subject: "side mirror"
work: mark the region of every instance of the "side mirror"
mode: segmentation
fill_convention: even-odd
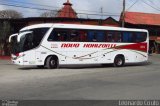
[[[32,33],[32,31],[25,31],[27,32],[23,32],[19,34],[17,38],[17,42],[20,42],[21,37],[25,36],[27,34]]]
[[[17,33],[10,35],[9,38],[9,44],[11,41],[12,37],[17,36],[19,34]]]

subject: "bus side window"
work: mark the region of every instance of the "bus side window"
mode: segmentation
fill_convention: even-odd
[[[123,32],[123,42],[128,42],[129,41],[128,38],[128,33],[127,32]]]
[[[122,38],[121,32],[115,32],[114,35],[114,41],[117,42],[121,42],[122,41],[121,36]]]
[[[97,35],[96,38],[98,42],[104,42],[105,40],[105,33],[102,31],[97,31]]]
[[[114,38],[113,40],[114,35],[113,34],[115,33],[111,32],[107,31],[109,32],[106,32],[106,40],[104,41],[109,42],[114,42]]]
[[[139,43],[137,42],[142,42],[146,41],[146,37],[147,37],[145,33],[136,33],[136,42]]]
[[[58,35],[57,37],[58,33],[55,29],[53,30],[52,31],[49,36],[48,41],[57,41],[58,39]]]
[[[96,42],[97,40],[96,39],[96,35],[95,31],[88,31],[88,36],[87,37],[89,42]]]
[[[48,39],[48,41],[66,41],[67,39],[67,31],[59,29],[54,29],[51,33]]]
[[[130,43],[135,42],[135,38],[134,40],[135,35],[131,32],[123,32],[123,41],[121,42],[125,42]]]
[[[102,31],[88,31],[88,41],[91,42],[104,42],[105,40],[105,33]]]
[[[71,30],[69,31],[70,33],[70,40],[68,41],[73,41],[74,42],[79,41],[79,34],[78,30]]]
[[[80,41],[85,42],[87,41],[87,32],[82,30],[79,31],[79,35],[80,39],[79,37]]]
[[[57,41],[66,41],[64,39],[65,33],[59,33],[58,31],[57,36]]]

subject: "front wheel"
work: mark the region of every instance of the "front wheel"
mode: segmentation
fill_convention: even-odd
[[[53,69],[58,68],[58,59],[55,57],[51,56],[47,58],[46,63],[46,67],[49,69]]]
[[[120,67],[124,66],[125,60],[123,56],[116,56],[114,60],[114,66],[116,67]]]

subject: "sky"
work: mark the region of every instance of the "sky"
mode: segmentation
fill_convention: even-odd
[[[85,13],[83,14],[78,14],[78,17],[82,18],[99,19],[104,19],[110,16],[118,20],[123,7],[122,4],[123,4],[123,0],[70,0],[70,1],[73,5],[73,9],[78,13]],[[41,13],[52,10],[58,10],[63,7],[63,3],[67,1],[68,0],[0,0],[0,10],[11,9],[15,10],[22,13],[24,17],[36,17],[40,16]],[[160,0],[126,0],[126,11],[138,12],[153,13],[160,14]],[[16,5],[26,7],[30,7],[28,8],[24,8],[9,6],[5,6],[7,5]],[[88,15],[90,14],[98,14],[96,15]],[[32,8],[38,8],[36,9],[30,9]],[[48,9],[46,10],[41,10],[43,9]],[[1,5],[1,4],[5,4],[6,5]]]

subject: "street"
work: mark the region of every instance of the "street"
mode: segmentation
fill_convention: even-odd
[[[63,66],[58,69],[51,69],[53,70],[45,69],[39,69],[35,67],[24,67],[11,64],[9,60],[0,60],[0,99],[2,100],[6,99],[23,100],[107,100],[128,99],[126,100],[133,99],[159,99],[160,97],[160,55],[155,55],[150,56],[147,63],[132,65],[128,65],[124,67],[118,68],[113,67],[109,65],[103,68],[101,65],[91,65],[79,66],[81,65],[75,66]]]

